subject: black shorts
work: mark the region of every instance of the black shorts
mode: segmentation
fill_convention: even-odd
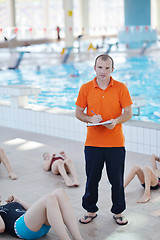
[[[152,190],[155,190],[160,187],[159,186],[158,184],[155,186],[150,186],[151,191]],[[145,188],[145,183],[144,184],[140,184]]]

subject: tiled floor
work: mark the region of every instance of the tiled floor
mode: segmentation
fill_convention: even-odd
[[[40,134],[35,134],[23,131],[0,127],[0,147],[4,148],[11,163],[15,171],[19,177],[19,179],[15,181],[9,179],[6,171],[3,166],[0,166],[0,194],[2,197],[3,203],[7,196],[13,193],[31,204],[38,198],[56,188],[64,188],[67,193],[74,208],[77,219],[79,219],[84,212],[81,206],[81,198],[84,192],[85,180],[83,146],[82,142],[73,141]],[[110,211],[111,204],[110,195],[110,184],[106,178],[105,169],[104,171],[99,190],[99,200],[98,205],[100,209],[98,213],[98,217],[91,223],[87,225],[83,225],[79,224],[80,230],[85,240],[144,240],[156,240],[160,238],[159,224],[160,218],[156,214],[157,210],[160,210],[160,190],[157,190],[151,193],[151,200],[145,204],[137,204],[136,201],[143,193],[143,189],[136,178],[127,188],[126,191],[126,198],[127,208],[125,214],[130,223],[126,226],[119,226],[115,224]],[[52,152],[57,152],[60,150],[65,150],[68,155],[76,165],[77,170],[80,182],[80,187],[76,188],[67,188],[64,183],[61,177],[53,175],[49,172],[48,173],[44,172],[42,166],[43,162],[42,157],[43,152],[47,151]],[[149,164],[150,157],[147,155],[138,154],[130,152],[127,152],[126,163],[126,169],[125,174],[127,174],[129,170],[134,164],[138,164],[144,166]],[[49,234],[41,239],[49,240],[53,239],[58,240],[59,238],[55,235],[53,230],[50,230]],[[15,239],[6,234],[1,234],[0,239]]]

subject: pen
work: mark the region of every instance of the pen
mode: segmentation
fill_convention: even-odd
[[[98,115],[95,113],[94,113],[91,109],[91,111],[94,115]]]

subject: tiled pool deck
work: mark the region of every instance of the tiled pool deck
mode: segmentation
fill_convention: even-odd
[[[74,209],[77,219],[78,219],[85,213],[81,206],[81,198],[83,194],[85,185],[84,157],[83,152],[83,147],[84,143],[81,141],[75,141],[67,139],[55,137],[44,134],[40,134],[26,131],[18,130],[12,128],[0,127],[0,147],[4,148],[13,167],[19,178],[18,180],[14,181],[9,178],[6,171],[3,166],[0,166],[0,190],[3,202],[9,194],[14,194],[31,204],[44,194],[58,188],[64,188],[68,195]],[[125,212],[125,215],[129,221],[129,224],[125,226],[119,226],[115,224],[110,211],[111,204],[110,195],[110,186],[104,170],[99,189],[99,200],[98,205],[100,209],[98,213],[98,217],[91,223],[87,225],[82,225],[79,223],[80,230],[85,240],[143,240],[156,240],[160,238],[159,223],[160,218],[156,216],[158,209],[160,213],[160,189],[157,190],[151,193],[151,199],[148,203],[142,204],[137,204],[136,201],[143,194],[143,189],[136,178],[127,188],[126,191],[126,198],[127,208]],[[73,161],[75,163],[80,182],[80,186],[77,188],[67,188],[64,183],[61,177],[53,175],[49,172],[45,173],[42,167],[43,165],[42,154],[47,151],[52,152],[57,152],[60,150],[65,150],[68,155]],[[150,164],[150,156],[138,153],[135,153],[127,151],[125,175],[129,172],[130,168],[135,164],[141,165],[142,167]],[[41,239],[49,240],[53,239],[58,240],[59,238],[55,235],[53,230],[51,230],[48,235]],[[0,239],[5,240],[16,239],[6,234],[1,234]]]

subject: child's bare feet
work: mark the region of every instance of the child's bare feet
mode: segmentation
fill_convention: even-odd
[[[150,199],[150,195],[148,195],[144,193],[142,197],[136,202],[139,203],[145,203],[149,201]]]
[[[74,185],[74,183],[69,179],[68,178],[65,182],[68,187],[73,187]]]
[[[14,180],[18,179],[17,175],[13,172],[9,172],[9,177],[13,180]]]
[[[78,181],[74,181],[74,186],[77,187],[80,185],[79,181],[77,180]]]
[[[65,160],[67,157],[64,151],[61,151],[60,154],[61,155],[64,157]]]

